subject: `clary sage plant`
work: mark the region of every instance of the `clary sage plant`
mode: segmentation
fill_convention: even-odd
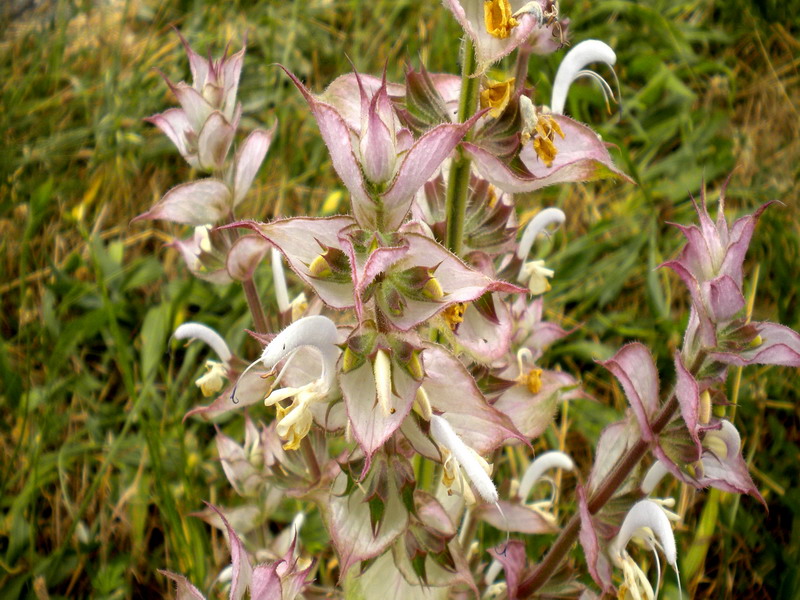
[[[255,338],[264,346],[260,357],[238,357],[221,334],[198,322],[179,326],[175,338],[207,342],[212,354],[196,386],[212,401],[189,412],[205,419],[236,410],[245,422],[243,441],[218,433],[216,443],[226,477],[245,502],[233,508],[208,506],[205,518],[226,532],[233,565],[219,576],[233,599],[251,598],[526,598],[534,596],[654,598],[661,583],[629,553],[632,540],[662,556],[679,581],[671,499],[657,495],[661,477],[761,498],[745,464],[737,428],[713,408],[727,403],[724,384],[728,367],[761,364],[800,366],[800,335],[778,324],[750,321],[742,291],[744,255],[763,209],[729,224],[721,197],[717,218],[712,220],[703,197],[696,205],[698,224],[678,225],[687,243],[678,257],[666,263],[687,286],[692,304],[683,344],[674,357],[674,372],[659,374],[649,349],[634,341],[602,364],[619,382],[631,406],[626,418],[604,429],[594,453],[594,465],[564,502],[577,508],[566,521],[553,470],[576,470],[571,457],[554,449],[535,458],[529,445],[551,425],[559,403],[586,395],[574,375],[537,366],[546,346],[568,334],[557,324],[543,320],[543,298],[555,272],[529,256],[538,237],[557,228],[568,216],[547,206],[521,228],[513,196],[556,184],[627,176],[616,167],[605,144],[591,128],[563,114],[571,81],[589,75],[610,95],[612,89],[587,65],[616,62],[613,50],[600,40],[587,40],[569,49],[555,77],[552,99],[536,97],[526,83],[530,55],[550,53],[567,44],[568,24],[551,0],[445,0],[445,5],[464,30],[461,77],[411,69],[401,84],[358,72],[340,76],[319,95],[286,70],[316,120],[334,167],[350,196],[350,213],[324,218],[301,216],[260,223],[236,214],[273,140],[275,129],[253,131],[232,151],[242,113],[237,94],[245,49],[215,61],[197,54],[185,42],[193,83],[168,83],[181,106],[151,117],[195,170],[208,176],[173,188],[140,219],[164,220],[195,227],[190,237],[174,242],[193,275],[216,284],[241,282],[253,316]],[[253,276],[257,265],[270,261],[282,331],[269,331]],[[336,554],[306,556],[298,534],[307,513],[320,514]],[[512,480],[493,478],[493,465],[518,445],[530,457]],[[280,535],[264,525],[287,500],[308,506]],[[496,82],[486,75],[491,64],[516,52],[516,77]],[[558,534],[546,555],[527,556],[525,536]],[[185,577],[165,571],[182,599],[204,597]],[[498,545],[486,547],[476,537],[481,522],[500,531]],[[266,422],[254,422],[245,409],[258,402],[273,408]],[[288,291],[284,263],[303,281],[305,289]],[[583,549],[584,562],[566,559],[576,541]],[[332,581],[317,577],[323,557]]]

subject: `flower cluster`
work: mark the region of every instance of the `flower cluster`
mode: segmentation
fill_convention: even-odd
[[[243,282],[263,352],[254,362],[235,356],[220,334],[200,323],[183,323],[174,337],[205,341],[217,355],[196,382],[203,395],[216,398],[188,413],[209,418],[261,402],[268,407],[268,423],[256,423],[246,414],[243,444],[219,432],[216,441],[225,476],[246,505],[207,510],[204,517],[226,531],[232,554],[230,598],[300,598],[315,572],[312,563],[299,555],[297,539],[279,551],[279,537],[264,548],[264,536],[245,535],[262,527],[289,496],[319,512],[337,554],[338,583],[349,597],[372,597],[390,585],[400,597],[443,597],[452,592],[520,598],[540,587],[550,554],[536,570],[528,564],[523,544],[514,539],[491,553],[488,568],[473,542],[479,521],[510,534],[580,536],[590,575],[605,594],[616,590],[613,569],[619,569],[619,597],[652,598],[656,590],[626,548],[633,539],[662,554],[678,572],[668,499],[643,499],[656,487],[655,479],[632,483],[621,465],[635,465],[651,450],[659,470],[690,484],[759,495],[742,460],[740,436],[732,422],[712,416],[711,405],[726,403],[722,383],[728,366],[756,363],[800,366],[800,336],[778,324],[750,322],[744,310],[742,262],[760,211],[729,226],[723,213],[712,222],[703,201],[697,208],[701,226],[680,227],[689,242],[679,258],[667,263],[688,286],[693,304],[683,349],[675,355],[675,391],[662,398],[655,361],[645,346],[632,342],[602,364],[618,380],[630,403],[630,415],[603,432],[586,486],[578,486],[578,515],[561,531],[558,502],[560,478],[545,477],[547,471],[577,469],[568,454],[552,450],[531,461],[518,477],[497,487],[492,475],[507,446],[516,458],[552,424],[559,404],[586,395],[576,376],[542,362],[547,347],[571,333],[544,318],[543,297],[557,273],[531,252],[539,236],[552,234],[569,217],[557,207],[546,207],[521,224],[514,196],[555,184],[609,178],[627,180],[594,130],[564,115],[569,86],[577,77],[592,76],[612,98],[610,86],[585,66],[598,62],[613,66],[617,56],[603,41],[587,40],[568,51],[556,75],[549,107],[521,79],[492,80],[486,76],[488,67],[516,50],[518,78],[527,74],[530,55],[555,51],[564,42],[568,23],[551,0],[448,0],[445,5],[466,31],[463,77],[409,69],[402,84],[354,72],[340,77],[316,94],[285,68],[315,118],[335,170],[350,195],[351,213],[324,218],[298,216],[261,223],[235,215],[268,151],[275,130],[253,130],[230,157],[242,110],[235,98],[245,50],[217,61],[202,58],[186,45],[194,83],[168,83],[182,106],[151,118],[195,169],[213,176],[177,186],[138,219],[160,219],[196,227],[192,237],[175,243],[192,274],[216,283]],[[270,335],[252,279],[269,253],[281,330]],[[306,287],[290,302],[283,261]],[[203,597],[183,576],[165,573],[178,584],[178,597]],[[550,587],[553,594],[574,592],[577,580]],[[550,486],[551,496],[542,498],[540,482]]]

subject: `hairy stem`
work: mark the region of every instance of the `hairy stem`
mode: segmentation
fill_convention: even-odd
[[[255,330],[259,333],[268,333],[268,328],[266,318],[263,310],[258,292],[252,278],[242,282],[242,284],[250,311],[253,318]]]
[[[576,513],[562,530],[555,542],[543,559],[536,567],[532,573],[524,578],[520,584],[518,594],[519,598],[527,598],[543,586],[556,571],[577,538],[580,528],[580,516]],[[596,514],[611,498],[619,487],[627,478],[649,449],[649,443],[640,438],[623,456],[595,493],[588,500],[588,509],[591,514]],[[680,405],[673,389],[668,396],[669,400],[663,405],[650,425],[653,433],[657,436],[671,420]],[[707,354],[703,349],[694,356],[688,370],[693,374],[697,374],[705,362]]]
[[[518,594],[520,598],[530,597],[533,593],[542,587],[555,572],[576,540],[580,529],[580,515],[575,514],[561,532],[559,536],[544,558],[536,567],[533,572],[520,583]],[[627,478],[649,449],[649,443],[640,438],[624,455],[594,494],[587,500],[590,513],[595,514],[608,502],[619,487]],[[678,407],[678,401],[673,392],[668,401],[661,409],[651,424],[651,428],[654,434],[659,434],[671,419]]]
[[[518,48],[517,53],[515,69],[515,80],[514,91],[516,92],[523,89],[527,79],[529,59],[532,52],[532,47],[528,44],[524,44]]]
[[[463,239],[466,204],[469,186],[471,160],[463,151],[458,150],[456,156],[451,165],[446,194],[446,241],[448,249],[456,254],[460,253]],[[473,115],[477,107],[479,77],[472,77],[476,64],[476,60],[472,42],[466,37],[464,41],[463,52],[462,79],[458,113],[458,121],[463,123]]]

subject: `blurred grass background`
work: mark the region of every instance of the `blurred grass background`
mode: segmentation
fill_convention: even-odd
[[[341,189],[305,104],[272,64],[280,61],[318,91],[349,68],[348,55],[360,71],[378,73],[387,62],[390,79],[399,80],[406,64],[457,72],[458,27],[437,0],[317,0],[281,2],[13,0],[0,7],[0,249],[0,598],[158,597],[168,586],[155,569],[168,568],[208,585],[228,558],[222,538],[187,514],[232,495],[216,459],[211,425],[180,418],[202,398],[192,383],[202,368],[201,347],[168,346],[169,335],[178,323],[194,317],[220,329],[245,357],[258,350],[244,333],[250,317],[237,287],[215,287],[190,278],[176,253],[163,244],[181,231],[160,225],[127,225],[172,186],[192,176],[166,138],[141,119],[175,104],[155,68],[177,81],[189,77],[188,63],[171,26],[177,26],[198,50],[219,54],[229,39],[237,49],[246,33],[248,49],[240,92],[247,129],[280,121],[278,135],[241,214],[265,220],[279,214],[318,213],[330,191]],[[550,315],[584,326],[546,357],[581,376],[602,404],[580,404],[572,411],[568,447],[585,469],[600,428],[625,408],[620,390],[592,363],[633,338],[649,344],[666,370],[684,327],[687,299],[675,276],[653,268],[676,252],[682,239],[667,223],[692,220],[689,193],[697,195],[705,178],[709,199],[716,199],[721,182],[736,167],[728,193],[730,212],[741,214],[772,198],[785,203],[768,209],[756,231],[747,264],[749,273],[759,266],[754,316],[798,327],[800,125],[800,1],[571,0],[560,7],[571,18],[572,43],[596,36],[617,51],[622,106],[609,118],[598,90],[587,83],[574,86],[566,109],[620,147],[613,155],[639,184],[564,185],[521,200],[524,209],[555,203],[568,212],[568,226],[548,247],[557,276],[547,302]],[[696,598],[797,598],[800,593],[800,442],[797,373],[787,369],[752,367],[731,396],[738,399],[736,421],[755,480],[768,503],[769,513],[752,499],[674,489],[684,521],[677,527],[686,580]],[[545,104],[561,53],[532,60],[529,79]],[[274,308],[266,270],[259,279],[267,308]],[[552,432],[540,444],[556,443]]]

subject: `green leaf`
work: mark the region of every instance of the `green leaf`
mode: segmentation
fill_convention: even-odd
[[[143,323],[140,338],[141,342],[140,357],[142,365],[142,376],[145,381],[151,381],[155,375],[156,367],[162,363],[168,334],[167,330],[169,318],[169,306],[164,303],[148,310]]]

